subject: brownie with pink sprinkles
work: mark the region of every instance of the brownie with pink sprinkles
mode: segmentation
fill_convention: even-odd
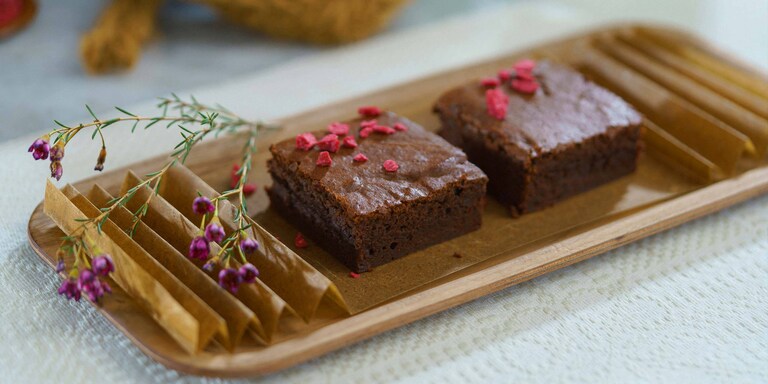
[[[414,252],[468,233],[480,228],[487,178],[479,168],[469,162],[463,152],[437,135],[427,131],[419,125],[393,113],[371,106],[359,108],[359,118],[345,122],[332,122],[323,131],[306,132],[270,146],[272,157],[267,166],[274,183],[267,190],[272,206],[305,236],[338,259],[354,272],[361,273]]]
[[[471,161],[485,171],[489,177],[488,191],[516,216],[545,208],[565,199],[626,175],[635,171],[641,148],[641,132],[642,116],[618,96],[588,80],[579,73],[567,67],[548,61],[537,63],[531,60],[521,60],[508,69],[503,69],[494,76],[474,81],[450,90],[441,96],[433,108],[442,122],[441,136],[464,150]]]

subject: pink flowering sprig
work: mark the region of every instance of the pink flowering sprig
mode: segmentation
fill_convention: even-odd
[[[51,177],[59,180],[63,174],[63,160],[66,146],[82,131],[91,130],[92,141],[98,135],[102,144],[94,169],[98,171],[103,170],[107,154],[107,143],[104,133],[105,128],[130,124],[132,133],[140,126],[145,130],[162,122],[168,128],[174,127],[178,128],[183,139],[173,148],[170,161],[157,171],[147,174],[144,180],[121,195],[109,201],[97,217],[78,219],[82,224],[81,230],[93,224],[100,236],[102,227],[114,210],[127,204],[141,188],[148,187],[153,191],[141,205],[133,213],[133,223],[128,232],[132,236],[141,220],[148,210],[152,197],[158,193],[163,177],[170,168],[177,163],[184,163],[194,147],[207,137],[243,132],[248,132],[248,140],[244,149],[243,164],[238,172],[241,177],[236,188],[230,193],[225,193],[227,197],[237,196],[240,200],[238,212],[245,211],[245,197],[243,192],[247,173],[250,168],[252,153],[256,151],[255,139],[265,129],[274,129],[279,127],[271,124],[243,119],[221,105],[210,106],[199,103],[192,95],[190,101],[186,101],[173,94],[168,98],[161,98],[156,107],[162,111],[158,116],[141,116],[130,112],[122,108],[114,107],[122,114],[116,118],[105,120],[99,119],[89,106],[85,106],[93,121],[72,126],[68,126],[56,120],[57,128],[35,140],[28,150],[36,161],[50,159]],[[71,277],[60,291],[71,293],[67,296],[74,298],[74,290],[70,290]],[[87,252],[80,252],[81,257],[88,257],[94,254]],[[248,281],[256,279],[247,273]],[[62,245],[62,251],[67,245],[66,240]]]
[[[233,294],[236,294],[240,285],[254,283],[259,275],[258,269],[252,264],[248,262],[246,256],[255,254],[259,247],[258,242],[247,234],[247,230],[252,226],[246,222],[247,208],[245,197],[245,191],[248,185],[247,178],[256,144],[256,136],[251,134],[243,151],[242,162],[235,175],[239,177],[235,187],[211,199],[200,195],[192,201],[192,208],[195,213],[202,216],[198,235],[191,241],[188,256],[192,259],[206,260],[202,268],[211,272],[217,265],[220,269],[218,279],[219,285]],[[236,198],[239,202],[235,209],[234,218],[237,229],[227,237],[219,219],[218,206],[222,199]],[[215,255],[211,255],[211,243],[219,244],[220,248]],[[237,269],[231,266],[233,258],[239,259],[241,266]]]
[[[96,304],[106,294],[112,292],[110,285],[103,279],[110,275],[115,269],[111,256],[101,252],[96,244],[81,231],[78,235],[65,237],[57,254],[57,261],[56,272],[67,275],[57,292],[71,300],[79,301],[83,295]],[[64,260],[66,256],[73,261],[69,268]]]

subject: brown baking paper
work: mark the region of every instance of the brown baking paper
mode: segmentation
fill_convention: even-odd
[[[157,196],[149,187],[139,188],[135,196],[126,204],[127,208],[135,212],[151,196],[148,213],[143,219],[146,224],[170,243],[177,251],[183,254],[187,253],[192,239],[199,234],[199,228],[185,217],[172,205],[161,196]],[[259,280],[252,284],[245,284],[240,287],[235,297],[256,314],[260,322],[260,328],[255,329],[258,335],[268,342],[277,329],[282,317],[291,315],[293,311],[282,299]],[[141,182],[139,177],[129,171],[123,184],[121,194]],[[216,280],[220,270],[217,266],[213,271],[207,272],[210,278]],[[211,252],[216,253],[219,249],[218,245],[211,243]],[[201,269],[204,262],[196,259],[194,263]],[[235,263],[235,267],[239,267],[239,264]]]
[[[490,197],[486,206],[481,229],[460,237],[431,247],[378,267],[356,278],[350,277],[350,270],[332,256],[310,241],[310,247],[302,249],[291,248],[336,284],[352,313],[357,313],[481,262],[489,261],[496,256],[579,226],[622,214],[672,197],[696,188],[699,184],[675,172],[651,157],[643,157],[636,173],[559,203],[553,207],[516,218],[510,217],[507,210]],[[277,213],[267,208],[253,218],[272,234],[283,239],[293,239],[297,231]]]
[[[224,347],[231,351],[239,344],[246,330],[250,326],[257,330],[261,328],[260,323],[253,312],[223,289],[206,274],[143,222],[139,222],[132,237],[139,245],[206,303],[226,322],[227,332],[219,340]],[[118,207],[110,215],[110,219],[126,232],[131,228],[133,215],[125,207]],[[94,185],[88,195],[89,200],[97,207],[106,207],[113,196],[98,185]]]
[[[61,191],[48,180],[44,203],[44,212],[68,235],[81,230],[94,241],[99,248],[111,255],[115,264],[115,271],[109,276],[153,317],[184,350],[190,353],[196,353],[206,346],[217,333],[227,334],[223,320],[185,286],[153,259],[112,222],[107,220],[102,227],[102,233],[98,234],[92,226],[85,227],[75,219],[98,216],[100,211],[68,184]]]
[[[248,261],[254,264],[261,272],[260,278],[282,298],[307,322],[311,318],[326,297],[343,311],[348,312],[347,306],[334,284],[259,225],[258,223],[248,219],[252,225],[250,232],[261,246],[258,255],[248,256]],[[211,198],[220,195],[217,191],[184,166],[175,166],[169,170],[160,188],[160,194],[179,209],[188,218],[198,218],[192,211],[192,202],[198,193]],[[222,201],[219,207],[220,218],[227,233],[231,233],[236,227],[233,220],[235,208],[229,201]]]

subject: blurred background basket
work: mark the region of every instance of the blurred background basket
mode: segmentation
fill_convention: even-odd
[[[320,44],[339,44],[363,39],[384,28],[408,0],[192,0],[210,6],[228,20],[274,37]],[[81,42],[81,54],[84,66],[90,73],[101,73],[130,68],[138,61],[142,47],[153,34],[157,22],[157,14],[164,0],[113,0],[104,10],[91,30],[84,35]]]

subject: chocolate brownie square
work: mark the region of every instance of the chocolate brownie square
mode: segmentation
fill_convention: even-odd
[[[468,161],[464,153],[441,138],[406,119],[389,112],[381,112],[374,108],[362,108],[361,112],[370,116],[345,123],[332,123],[327,130],[307,133],[271,146],[272,159],[267,164],[274,183],[268,190],[272,206],[303,233],[356,272],[363,272],[413,252],[473,231],[480,228],[487,178],[483,172]]]
[[[488,192],[509,208],[513,216],[542,209],[564,199],[635,171],[641,147],[641,115],[617,95],[587,80],[578,72],[551,62],[536,63],[526,60],[517,63],[514,70],[503,70],[497,76],[473,82],[449,91],[441,96],[433,108],[442,121],[441,135],[467,153],[469,160],[485,171],[489,178]]]

